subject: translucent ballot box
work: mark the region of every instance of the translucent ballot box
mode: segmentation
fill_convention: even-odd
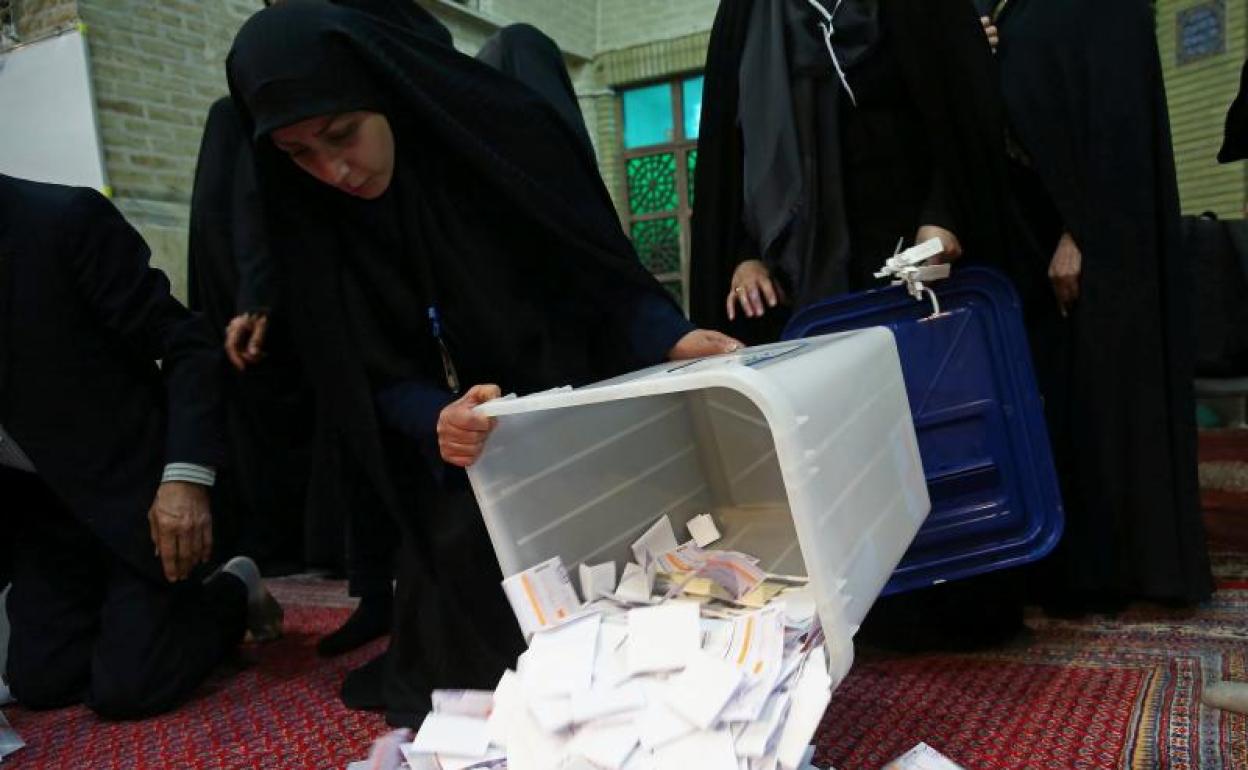
[[[661,516],[668,514],[679,533],[691,517],[710,512],[724,537],[713,547],[758,556],[764,569],[774,574],[809,576],[826,638],[832,676],[838,683],[853,662],[852,638],[929,513],[930,505],[896,343],[887,328],[873,328],[749,349],[733,355],[656,367],[595,385],[494,401],[479,408],[498,423],[470,477],[504,574],[514,574],[558,555],[574,576],[578,565],[613,561],[620,567],[633,558],[630,545]]]

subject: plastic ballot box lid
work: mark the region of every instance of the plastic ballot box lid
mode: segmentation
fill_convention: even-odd
[[[681,541],[689,518],[710,512],[723,536],[712,548],[739,551],[761,559],[760,566],[772,574],[809,576],[835,676],[843,676],[852,661],[851,638],[926,517],[930,507],[896,344],[889,330],[878,328],[747,349],[736,354],[659,366],[599,384],[492,401],[478,408],[498,420],[482,456],[468,472],[504,575],[511,575],[558,556],[574,576],[579,565],[613,561],[620,568],[633,559],[630,547],[660,516],[669,515]]]
[[[994,270],[973,267],[955,270],[951,279],[933,284],[942,312],[933,318],[931,302],[914,300],[901,286],[848,295],[812,305],[797,312],[786,329],[785,338],[796,339],[865,327],[887,326],[894,334],[900,355],[933,510],[887,587],[885,595],[1032,562],[1050,553],[1061,535],[1064,520],[1060,492],[1018,297],[1008,279]]]

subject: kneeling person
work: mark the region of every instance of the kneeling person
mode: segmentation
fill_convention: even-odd
[[[218,346],[209,327],[172,297],[164,274],[148,266],[148,247],[110,203],[93,191],[31,182],[0,175],[0,500],[0,529],[7,544],[0,570],[12,582],[7,608],[11,629],[5,675],[14,696],[27,708],[54,708],[84,702],[102,717],[120,719],[147,717],[176,707],[241,640],[246,628],[259,632],[280,623],[280,610],[264,590],[254,565],[238,558],[204,582],[191,576],[212,552],[212,533],[208,494],[222,450]]]

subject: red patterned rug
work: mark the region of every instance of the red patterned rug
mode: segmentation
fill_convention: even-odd
[[[848,770],[880,767],[923,740],[965,768],[1135,768],[1248,769],[1248,718],[1203,708],[1199,700],[1204,683],[1224,679],[1248,681],[1248,554],[1217,554],[1214,562],[1221,590],[1208,605],[1192,612],[1140,605],[1115,618],[1098,617],[1075,621],[1052,620],[1036,613],[1028,619],[1029,634],[1010,647],[977,654],[904,656],[862,655],[834,696],[819,735],[817,764]]]
[[[28,745],[1,763],[2,770],[190,770],[262,768],[277,770],[341,770],[349,762],[366,757],[372,739],[386,729],[381,716],[346,710],[336,695],[345,672],[367,661],[384,647],[381,641],[350,655],[327,661],[316,656],[315,643],[319,636],[341,624],[352,607],[341,582],[286,578],[269,583],[286,610],[284,638],[270,644],[244,647],[241,665],[219,673],[192,702],[170,715],[136,723],[103,723],[83,707],[36,713],[17,708],[4,708],[5,717]]]
[[[1203,683],[1224,678],[1248,681],[1248,554],[1227,554],[1215,558],[1221,590],[1209,605],[1191,613],[1140,606],[1116,618],[1092,618],[1076,622],[1030,617],[1031,634],[1011,647],[974,655],[882,656],[862,652],[852,672],[837,690],[820,733],[818,762],[844,770],[875,769],[923,740],[969,770],[997,768],[1175,768],[1248,770],[1248,718],[1226,715],[1200,706]],[[385,730],[380,717],[348,711],[339,704],[336,693],[344,673],[380,650],[380,645],[328,663],[314,656],[315,639],[344,619],[349,607],[342,583],[289,579],[272,583],[287,609],[286,636],[277,643],[246,649],[243,670],[221,673],[196,699],[175,714],[139,723],[103,724],[82,707],[38,714],[7,707],[5,715],[29,745],[2,764],[3,768],[158,770],[192,768],[340,769],[366,755],[371,739]]]

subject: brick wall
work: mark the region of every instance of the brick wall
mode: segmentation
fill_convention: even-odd
[[[596,50],[600,52],[682,37],[710,29],[719,0],[599,0],[598,34]]]
[[[189,200],[204,119],[211,102],[227,93],[223,63],[237,29],[245,19],[263,5],[259,0],[79,0],[79,13],[87,25],[95,93],[107,173],[116,203],[150,243],[156,264],[168,273],[178,293],[184,296]]]
[[[1160,0],[1157,4],[1157,34],[1166,80],[1182,206],[1185,213],[1197,214],[1210,209],[1225,218],[1242,218],[1246,199],[1246,170],[1243,162],[1224,166],[1218,164],[1215,157],[1221,145],[1226,112],[1238,89],[1241,67],[1248,52],[1248,0],[1226,0],[1225,5],[1225,50],[1187,63],[1180,63],[1178,18],[1180,13],[1207,4],[1207,0]]]

